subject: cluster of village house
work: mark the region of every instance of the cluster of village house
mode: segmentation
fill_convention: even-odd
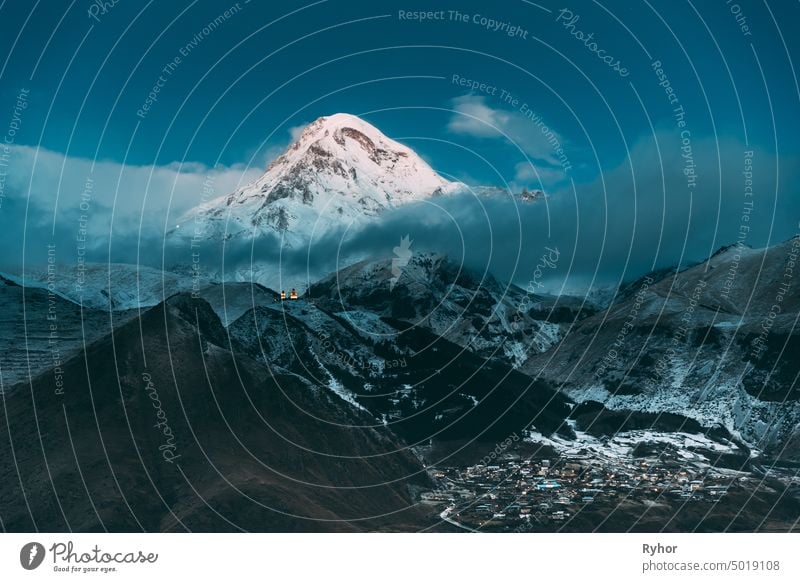
[[[599,459],[582,455],[568,455],[557,459],[504,459],[488,465],[480,464],[467,467],[432,468],[430,474],[439,487],[421,494],[422,502],[442,504],[448,517],[465,525],[485,529],[513,530],[534,520],[540,522],[563,522],[588,504],[606,502],[615,505],[623,501],[634,502],[654,501],[713,502],[723,497],[739,478],[727,474],[711,472],[695,467],[688,468],[673,460],[662,460],[625,458],[617,460]]]

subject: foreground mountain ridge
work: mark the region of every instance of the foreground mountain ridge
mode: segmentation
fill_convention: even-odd
[[[797,362],[782,355],[797,350],[797,296],[785,295],[783,311],[763,338],[761,333],[786,268],[800,242],[794,239],[768,249],[736,254],[726,250],[687,270],[654,273],[625,288],[605,310],[576,298],[533,295],[435,254],[418,253],[396,274],[386,260],[363,261],[319,281],[295,301],[252,283],[211,284],[196,292],[179,291],[153,307],[122,311],[83,308],[42,288],[23,289],[7,278],[0,290],[6,310],[25,301],[28,332],[23,352],[37,356],[16,370],[18,383],[5,387],[0,470],[3,476],[0,506],[6,529],[161,530],[353,531],[383,529],[395,531],[431,527],[438,521],[430,506],[418,506],[420,491],[433,488],[434,467],[485,466],[492,450],[513,435],[533,458],[574,458],[614,466],[631,466],[642,454],[721,479],[740,479],[739,494],[749,496],[754,475],[770,475],[773,490],[799,460]],[[50,338],[33,324],[46,319],[52,304],[60,317],[59,366],[53,369]],[[151,421],[153,390],[169,421],[174,443],[165,443]],[[17,337],[3,337],[3,373],[20,357]],[[163,459],[160,447],[175,444],[183,475]],[[743,277],[737,285],[725,283],[735,263]],[[19,481],[36,498],[28,514]],[[75,454],[87,480],[90,498],[77,476]],[[64,438],[73,440],[75,452],[63,449]],[[113,501],[123,492],[130,509]],[[81,342],[81,313],[89,335]],[[148,298],[167,293],[148,286]],[[731,288],[724,298],[710,288]]]

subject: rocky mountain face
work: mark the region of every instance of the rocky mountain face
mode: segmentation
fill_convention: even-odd
[[[432,441],[496,442],[511,433],[531,429],[546,435],[562,432],[569,437],[570,431],[565,422],[570,410],[569,400],[553,392],[545,382],[535,382],[499,360],[487,360],[420,326],[366,311],[330,312],[316,304],[302,299],[257,308],[245,314],[227,329],[234,349],[262,362],[273,373],[291,373],[324,387],[352,406],[371,415],[374,424],[384,426],[401,436],[411,447],[426,446]]]
[[[781,459],[799,460],[798,436],[800,417],[799,360],[794,356],[800,347],[800,331],[797,324],[800,295],[792,278],[800,248],[800,239],[796,238],[767,249],[730,247],[719,251],[707,261],[681,272],[667,271],[644,277],[627,288],[608,309],[575,323],[560,343],[545,354],[535,354],[520,368],[526,373],[557,382],[564,393],[579,402],[595,401],[613,410],[681,414],[706,426],[722,426],[752,447]]]
[[[191,211],[171,234],[179,237],[194,230],[194,224],[202,224],[205,237],[222,240],[227,237],[258,236],[265,233],[276,234],[285,245],[298,247],[331,231],[372,219],[384,210],[404,204],[455,191],[464,185],[444,179],[411,149],[385,136],[378,129],[356,116],[340,113],[318,119],[308,125],[284,153],[272,162],[264,175],[254,182],[224,197],[213,200]]]
[[[489,273],[475,273],[443,256],[419,252],[401,265],[395,260],[362,261],[325,278],[310,287],[306,297],[331,311],[342,312],[345,318],[351,312],[365,311],[383,317],[389,317],[424,328],[484,358],[493,359],[518,367],[532,355],[545,352],[561,338],[563,324],[591,312],[591,307],[580,308],[575,301],[565,299],[557,304],[546,297],[528,293],[512,284],[501,284]]]
[[[64,361],[78,352],[81,348],[106,335],[117,325],[127,322],[135,316],[135,311],[122,310],[111,313],[105,310],[81,306],[67,299],[52,288],[32,286],[24,287],[13,279],[0,276],[0,392],[8,390],[17,383],[27,382],[45,371],[52,370],[56,376],[60,376],[59,369]]]

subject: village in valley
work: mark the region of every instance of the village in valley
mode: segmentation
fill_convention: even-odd
[[[436,506],[441,519],[462,529],[491,532],[515,532],[559,530],[579,514],[593,511],[611,513],[622,507],[638,507],[641,512],[650,507],[692,504],[716,504],[731,492],[746,487],[748,482],[756,480],[751,473],[732,469],[725,469],[695,460],[688,462],[676,451],[665,447],[656,455],[644,454],[647,447],[638,447],[636,454],[622,457],[597,455],[592,451],[574,451],[541,457],[536,455],[528,456],[509,450],[486,462],[464,467],[442,466],[429,467],[429,474],[438,487],[421,493],[421,502]]]

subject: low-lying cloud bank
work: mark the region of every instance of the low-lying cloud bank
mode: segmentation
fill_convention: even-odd
[[[526,284],[548,248],[559,250],[559,265],[546,273],[550,290],[557,291],[567,277],[567,289],[579,288],[594,280],[599,286],[630,280],[658,268],[689,265],[704,260],[722,246],[739,242],[756,248],[774,244],[799,233],[798,161],[778,157],[757,149],[751,150],[732,140],[698,140],[691,144],[691,158],[678,135],[666,132],[635,144],[627,161],[592,182],[551,193],[546,200],[526,204],[509,196],[480,197],[466,194],[433,199],[385,213],[381,221],[356,232],[333,236],[299,252],[284,254],[285,266],[331,271],[345,264],[350,256],[369,255],[390,258],[401,237],[408,234],[413,241],[412,250],[443,252],[473,268],[490,271],[501,279]]]
[[[2,271],[25,265],[44,265],[49,245],[54,245],[61,264],[75,263],[83,246],[86,261],[140,263],[156,267],[190,264],[197,255],[204,271],[215,276],[244,277],[254,262],[269,280],[312,280],[363,257],[393,258],[393,249],[406,234],[412,239],[411,252],[433,251],[447,254],[471,267],[525,285],[548,248],[560,251],[558,265],[546,272],[549,289],[556,292],[564,281],[570,290],[592,282],[601,285],[630,280],[656,268],[701,262],[721,246],[740,242],[758,248],[797,235],[800,208],[798,161],[747,148],[733,139],[696,139],[687,147],[675,133],[663,132],[637,142],[624,162],[590,182],[548,193],[548,199],[527,204],[509,195],[480,196],[468,193],[431,199],[385,213],[378,221],[358,230],[344,228],[302,248],[284,249],[277,236],[251,240],[203,240],[190,249],[186,241],[164,235],[181,215],[201,202],[232,191],[261,175],[263,168],[232,167],[211,169],[197,164],[148,168],[72,159],[50,152],[15,147],[12,165],[16,171],[8,176],[0,209],[0,243],[4,247]]]
[[[263,168],[242,165],[209,167],[196,163],[177,163],[161,166],[136,166],[64,156],[59,153],[27,146],[13,146],[11,150],[0,202],[0,243],[4,250],[0,268],[7,269],[27,265],[41,265],[49,244],[54,246],[59,262],[66,264],[76,261],[81,250],[89,260],[104,262],[111,255],[127,261],[136,261],[138,246],[144,260],[151,261],[158,241],[176,218],[206,199],[226,194],[263,174]]]

